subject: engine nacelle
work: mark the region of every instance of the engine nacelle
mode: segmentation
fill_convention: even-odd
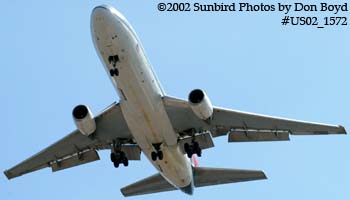
[[[96,123],[93,115],[88,107],[84,105],[79,105],[74,108],[72,113],[74,121],[76,125],[79,130],[83,135],[88,136],[95,132],[96,128]]]
[[[210,100],[209,99],[204,91],[199,89],[196,89],[191,91],[188,97],[189,102],[193,111],[196,115],[198,117],[203,120],[207,120],[208,119],[212,116],[213,112],[213,107]]]

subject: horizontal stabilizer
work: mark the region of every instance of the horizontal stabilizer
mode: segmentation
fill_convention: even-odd
[[[195,167],[194,170],[194,183],[195,187],[199,187],[213,185],[231,183],[249,181],[265,179],[267,179],[263,171],[248,170],[230,169],[215,168],[199,167]]]
[[[160,192],[173,190],[177,189],[169,183],[158,173],[154,175],[146,178],[137,182],[127,186],[121,189],[122,194],[127,197],[127,196],[131,196],[145,194]]]

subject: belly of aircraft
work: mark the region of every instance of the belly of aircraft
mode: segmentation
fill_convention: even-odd
[[[150,65],[136,36],[133,32],[130,27],[117,17],[101,11],[101,15],[97,16],[94,20],[93,35],[100,58],[103,62],[106,70],[110,76],[112,82],[120,97],[120,104],[124,118],[135,140],[150,161],[168,181],[178,187],[184,187],[189,185],[192,180],[192,176],[191,165],[187,157],[185,157],[178,147],[177,141],[178,137],[174,130],[164,107],[162,100],[163,93]],[[162,160],[152,161],[150,152],[155,151],[154,144],[159,144],[164,155]],[[111,69],[115,71],[110,74]]]

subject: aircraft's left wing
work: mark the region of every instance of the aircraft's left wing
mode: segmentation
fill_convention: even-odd
[[[187,101],[171,97],[165,97],[163,99],[167,112],[175,130],[179,133],[185,135],[194,131],[210,131],[213,137],[225,135],[229,134],[229,142],[243,142],[266,141],[274,141],[289,140],[289,134],[300,135],[338,134],[346,134],[344,127],[340,126],[302,121],[257,114],[222,108],[214,107],[212,118],[205,121],[200,119],[195,115]]]
[[[119,140],[123,140],[125,145],[123,150],[127,155],[130,160],[140,160],[140,150],[137,145],[133,144],[132,137],[121,112],[119,104],[114,103],[107,108],[99,115],[95,117],[96,125],[96,131],[94,132],[92,137],[83,135],[78,129],[74,131],[62,139],[10,169],[4,172],[8,179],[14,178],[33,171],[47,167],[51,167],[53,172],[60,170],[79,165],[97,160],[100,160],[96,150],[110,148],[112,143]]]

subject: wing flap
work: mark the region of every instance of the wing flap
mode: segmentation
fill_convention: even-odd
[[[170,184],[158,173],[154,175],[146,178],[135,183],[129,185],[121,189],[122,194],[126,197],[131,196],[146,194],[161,192],[166,191],[176,190],[176,188]]]
[[[228,141],[231,142],[249,142],[268,141],[289,141],[289,133],[287,132],[274,132],[254,131],[246,131],[242,130],[240,131],[233,131],[229,133]]]
[[[84,164],[95,161],[100,159],[96,151],[94,150],[90,150],[80,153],[78,153],[74,155],[64,159],[56,161],[51,164],[52,171],[54,172],[72,167]]]
[[[199,167],[195,167],[194,170],[194,183],[195,187],[201,187],[205,186],[232,183],[250,181],[258,180],[267,179],[263,171],[248,170],[232,169],[215,168]]]

